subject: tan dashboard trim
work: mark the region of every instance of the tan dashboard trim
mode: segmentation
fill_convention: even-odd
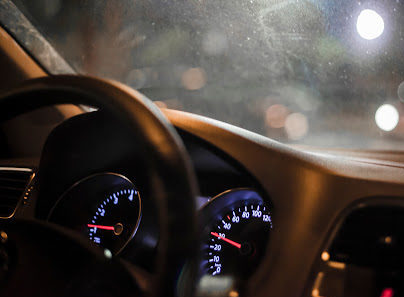
[[[350,158],[346,156],[334,154],[323,154],[306,151],[289,146],[252,132],[215,120],[201,116],[185,112],[167,109],[162,109],[163,112],[174,126],[193,134],[209,142],[223,150],[237,160],[245,159],[246,155],[242,156],[237,155],[240,151],[239,147],[251,150],[250,153],[249,163],[254,166],[247,169],[256,176],[261,176],[263,173],[258,171],[263,169],[262,162],[269,161],[278,158],[284,159],[282,164],[286,164],[310,169],[314,169],[319,173],[347,178],[352,178],[369,181],[403,184],[404,178],[404,172],[401,164],[385,161],[370,161],[363,158]],[[269,158],[268,151],[272,151]]]
[[[3,77],[0,81],[0,92],[6,91],[10,88],[21,84],[30,79],[48,76],[48,74],[14,39],[5,29],[0,26],[0,65],[3,65],[0,69],[0,77]],[[7,138],[11,150],[15,152],[17,156],[25,156],[32,153],[25,143],[30,139],[35,139],[39,144],[35,150],[39,152],[41,149],[41,145],[45,140],[47,135],[54,126],[53,122],[44,124],[42,111],[36,111],[14,119],[3,124],[4,131],[7,131]],[[83,112],[82,108],[72,105],[59,105],[50,108],[48,111],[54,115],[53,117],[58,117],[62,119],[66,119]]]
[[[45,71],[23,50],[20,46],[4,29],[0,27],[0,55],[3,55],[7,57],[9,61],[12,61],[15,67],[15,70],[19,72],[25,79],[41,77],[47,75]]]

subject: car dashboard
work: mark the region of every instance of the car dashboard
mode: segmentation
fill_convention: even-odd
[[[375,296],[384,292],[394,292],[398,297],[403,290],[400,280],[404,259],[399,252],[403,246],[404,235],[399,226],[404,205],[403,166],[396,153],[393,161],[380,161],[387,153],[380,154],[380,159],[361,153],[311,151],[293,148],[230,125],[179,111],[162,110],[175,126],[185,145],[198,179],[199,189],[197,204],[200,228],[200,276],[220,279],[229,276],[244,285],[249,281],[249,291],[256,286],[272,286],[270,292],[301,292],[305,296],[317,297],[333,293],[338,286],[337,296],[349,296],[360,290],[363,296]],[[27,184],[16,209],[4,217],[43,219],[74,230],[105,249],[106,255],[116,255],[152,273],[159,238],[156,208],[145,186],[143,162],[136,157],[139,147],[113,123],[106,121],[102,112],[90,112],[66,120],[51,133],[47,141],[48,153],[34,167],[10,166],[10,160],[3,161],[1,173],[4,184],[14,174],[23,175]],[[49,188],[40,189],[45,198],[38,202],[32,192],[38,177],[34,178],[35,168],[40,164],[47,164],[48,171],[40,173],[49,180]],[[61,159],[61,155],[68,151],[67,158]],[[284,286],[293,281],[294,287]]]
[[[141,267],[150,273],[154,272],[156,253],[159,240],[159,223],[157,219],[157,208],[148,190],[143,162],[136,156],[140,148],[124,133],[119,133],[119,125],[108,118],[100,111],[82,114],[67,120],[59,125],[49,136],[44,155],[37,165],[45,169],[41,177],[33,178],[35,169],[14,168],[27,171],[25,178],[31,178],[22,203],[14,210],[8,209],[3,217],[25,219],[35,217],[75,231],[105,250],[108,255],[120,257]],[[239,278],[245,278],[254,273],[264,256],[272,227],[272,202],[255,178],[238,162],[202,139],[182,130],[178,130],[189,154],[198,178],[199,192],[196,205],[200,223],[200,274],[212,276],[227,275]],[[40,189],[42,196],[39,202],[30,193],[38,178],[45,178],[49,181]],[[69,150],[65,157],[60,157]],[[10,170],[5,173],[12,174]]]

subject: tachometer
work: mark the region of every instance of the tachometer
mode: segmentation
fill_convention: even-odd
[[[271,213],[269,208],[262,200],[256,192],[244,190],[231,191],[222,195],[221,200],[232,202],[222,209],[213,221],[208,225],[206,230],[207,236],[203,248],[205,272],[213,276],[229,274],[244,277],[250,275],[257,267],[264,254],[272,225]]]
[[[138,221],[138,215],[140,208],[140,200],[138,191],[133,187],[128,187],[112,193],[103,199],[96,207],[95,213],[87,225],[89,238],[95,243],[109,249],[114,253],[117,253],[126,243],[132,236],[136,230]]]
[[[113,254],[117,254],[126,246],[129,241],[135,234],[140,223],[141,215],[141,200],[139,191],[133,183],[127,178],[119,174],[111,173],[100,173],[85,178],[76,183],[63,194],[51,211],[48,220],[58,224],[78,231],[87,237],[96,244],[102,247],[110,250]]]

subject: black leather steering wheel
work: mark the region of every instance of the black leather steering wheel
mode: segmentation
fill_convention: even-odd
[[[23,86],[0,97],[0,120],[6,120],[15,116],[41,107],[58,104],[82,104],[97,107],[119,121],[142,146],[142,156],[147,165],[146,175],[152,185],[150,190],[158,209],[159,230],[160,234],[157,256],[156,274],[153,278],[153,285],[149,287],[150,294],[156,296],[176,296],[178,292],[178,276],[185,264],[190,277],[187,283],[191,284],[196,273],[196,232],[195,199],[197,190],[195,177],[182,142],[173,127],[154,104],[140,93],[120,83],[90,77],[62,75],[46,77],[27,81]],[[72,294],[88,296],[93,294],[88,276],[94,274],[100,276],[101,284],[92,278],[93,284],[102,295],[128,296],[135,295],[143,290],[133,287],[127,281],[132,278],[133,270],[118,260],[109,260],[104,257],[102,251],[71,231],[42,221],[20,221],[16,219],[0,223],[0,230],[7,234],[7,242],[0,245],[10,258],[12,268],[6,277],[0,273],[0,295],[47,295],[52,296]],[[52,185],[47,184],[46,168],[39,167],[37,183],[38,194],[37,205],[37,217],[42,218],[41,209],[47,209],[47,204],[40,199],[43,192]],[[193,293],[193,286],[189,285],[181,288],[183,297]],[[44,244],[49,237],[54,238],[54,248]],[[77,275],[87,275],[86,284],[81,284]],[[112,274],[109,282],[102,277]]]

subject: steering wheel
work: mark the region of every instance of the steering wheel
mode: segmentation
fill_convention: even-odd
[[[142,157],[147,167],[145,174],[150,185],[150,192],[158,208],[159,236],[155,273],[148,278],[136,268],[118,258],[110,259],[104,255],[104,251],[72,231],[38,219],[28,220],[13,219],[0,222],[0,261],[6,262],[8,268],[7,272],[0,270],[0,296],[137,296],[144,294],[155,296],[178,296],[178,290],[184,296],[190,296],[193,292],[197,267],[195,259],[197,253],[195,199],[197,190],[196,181],[187,154],[180,138],[173,127],[154,104],[142,94],[120,83],[91,77],[62,75],[45,77],[28,81],[21,87],[0,97],[0,119],[4,120],[41,107],[58,104],[80,104],[97,107],[107,113],[121,124],[140,145]],[[37,192],[37,208],[42,206],[41,191],[47,183],[46,168],[40,164],[35,185]],[[179,277],[185,269],[188,277],[179,290]]]

